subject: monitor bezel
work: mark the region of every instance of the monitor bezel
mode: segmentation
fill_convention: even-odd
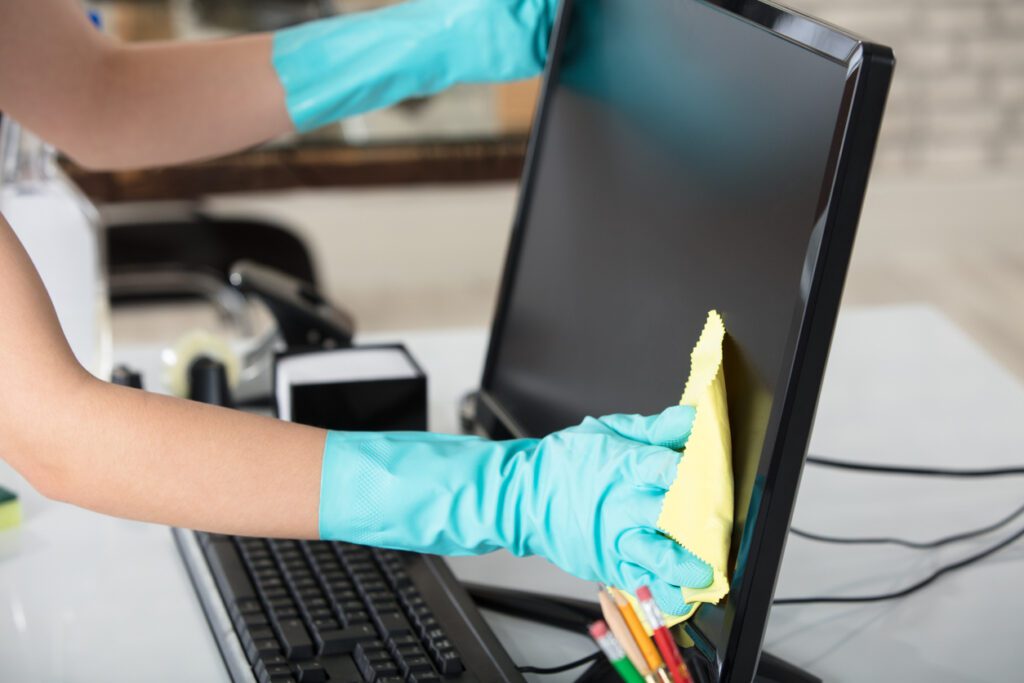
[[[793,362],[782,372],[759,463],[759,477],[763,477],[762,496],[750,535],[746,566],[729,599],[726,615],[727,642],[716,647],[692,623],[685,627],[699,648],[718,665],[720,680],[751,681],[756,671],[794,504],[860,212],[895,61],[891,49],[856,37],[845,31],[782,6],[760,0],[680,0],[705,4],[847,67],[846,111],[839,116],[830,169],[823,182],[822,210],[815,230],[820,232],[820,240],[812,239],[808,252],[810,275],[802,309],[795,314],[785,356]],[[568,25],[565,19],[575,0],[562,0],[552,35],[550,53],[531,134],[500,288],[474,417],[476,428],[494,439],[529,436],[488,390],[493,377],[517,267],[540,147],[543,143],[550,88],[557,82],[560,55]]]

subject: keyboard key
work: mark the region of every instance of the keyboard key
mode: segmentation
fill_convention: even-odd
[[[310,601],[319,599],[324,601],[325,597],[318,582],[314,581],[312,586],[302,588],[295,593],[299,599],[308,604]]]
[[[252,572],[255,574],[265,571],[276,571],[276,562],[268,555],[255,558],[251,557],[247,558],[247,564]]]
[[[420,657],[428,657],[427,651],[418,644],[407,645],[397,648],[393,648],[390,650],[394,658],[398,661]]]
[[[394,612],[374,613],[374,622],[382,633],[386,635],[397,635],[405,633],[410,633],[411,629],[405,617],[400,613],[396,611]]]
[[[424,655],[418,657],[402,658],[398,660],[399,666],[403,675],[433,673],[434,669],[430,659]]]
[[[418,610],[426,607],[426,604],[421,594],[417,591],[398,591],[398,600],[404,607],[410,610]]]
[[[206,554],[210,569],[225,602],[229,606],[240,600],[250,600],[256,598],[256,593],[252,583],[235,547],[229,540],[212,541],[207,545]]]
[[[280,644],[275,637],[256,641],[250,641],[245,650],[247,657],[251,664],[258,660],[281,654]]]
[[[454,646],[451,641],[446,638],[442,638],[435,641],[429,644],[427,648],[434,650],[454,650]]]
[[[298,578],[292,578],[290,577],[288,582],[295,592],[300,592],[306,589],[316,588],[319,589],[319,583],[310,575],[308,576],[301,576]]]
[[[265,667],[258,664],[254,669],[254,672],[257,676],[258,680],[262,683],[280,678],[290,677],[293,675],[290,667],[286,665],[282,665]]]
[[[270,577],[260,577],[257,579],[261,590],[264,594],[277,588],[282,588],[286,585],[283,579],[278,576],[274,576]]]
[[[272,578],[280,578],[281,572],[277,564],[272,562],[272,563],[253,570],[253,576],[255,576],[258,581],[268,580]]]
[[[365,597],[369,594],[378,593],[385,595],[391,595],[384,581],[379,579],[361,580],[357,579],[355,583],[356,590],[360,595]]]
[[[380,609],[384,611],[394,611],[398,609],[398,604],[391,592],[387,590],[375,590],[366,592],[364,597],[368,604],[373,605],[376,609]]]
[[[229,612],[233,619],[237,621],[238,619],[252,615],[263,614],[264,610],[262,605],[256,598],[240,600],[229,607]]]
[[[396,589],[400,589],[412,586],[413,584],[412,579],[404,569],[395,570],[390,574],[389,579],[392,586]]]
[[[272,604],[275,602],[287,600],[291,598],[291,593],[285,587],[279,587],[263,593],[263,598],[268,604]]]
[[[293,661],[312,658],[314,654],[314,644],[301,619],[286,619],[275,623],[277,633],[286,657]]]
[[[330,607],[328,601],[321,595],[314,597],[308,598],[300,596],[304,605],[305,605],[311,616],[333,616],[333,612]]]
[[[372,662],[364,658],[360,659],[356,658],[356,665],[362,677],[365,681],[372,682],[376,676],[374,666]]]
[[[320,631],[318,635],[319,639],[322,643],[322,654],[326,655],[335,654],[347,654],[353,652],[358,643],[376,639],[377,635],[374,629],[368,625],[355,625],[343,629]]]
[[[299,611],[294,607],[285,607],[272,610],[272,618],[276,620],[295,619],[299,618]]]
[[[400,671],[397,666],[392,663],[378,663],[370,664],[366,669],[360,669],[364,676],[368,680],[377,683],[384,683],[389,680],[394,680],[402,683]]]
[[[272,611],[275,611],[280,609],[295,608],[296,604],[289,594],[280,598],[276,598],[272,600],[268,600],[268,604]]]
[[[272,654],[260,658],[254,667],[254,671],[261,662],[264,668],[274,666],[287,666],[289,663],[287,659],[281,654]]]
[[[392,637],[388,639],[388,646],[392,651],[399,650],[408,647],[419,647],[419,641],[415,636],[408,634],[400,634]]]
[[[323,657],[319,660],[328,675],[328,680],[332,683],[363,683],[363,678],[352,658],[348,654]]]
[[[361,610],[361,603],[358,599],[358,596],[353,588],[348,588],[339,590],[332,588],[328,588],[330,595],[333,602],[340,604],[353,602],[359,604]]]
[[[313,661],[298,664],[294,666],[296,677],[300,683],[322,683],[328,680],[328,674],[325,668],[319,662]]]
[[[344,622],[346,626],[369,624],[369,615],[364,611],[357,611],[345,615]]]
[[[452,676],[463,672],[465,668],[457,653],[453,650],[437,651],[434,662],[438,665],[438,669],[446,676]]]
[[[354,656],[357,664],[361,661],[377,659],[388,656],[383,642],[376,639],[358,642],[355,648]]]
[[[334,619],[334,611],[322,603],[315,603],[311,604],[304,601],[307,613],[310,619]]]
[[[410,673],[406,679],[406,683],[441,683],[441,679],[435,672],[425,672],[423,673]]]
[[[234,616],[234,622],[236,627],[240,632],[249,631],[259,628],[269,626],[269,622],[264,612],[260,611],[246,614],[238,614]]]
[[[247,645],[248,641],[257,641],[275,637],[274,631],[268,626],[260,626],[253,629],[239,629],[243,647]]]
[[[320,618],[313,618],[312,623],[313,629],[318,632],[323,631],[329,631],[338,630],[342,627],[339,622],[331,617]]]
[[[439,640],[444,639],[446,635],[435,619],[431,618],[419,621],[419,632],[422,639],[428,643],[434,643]]]

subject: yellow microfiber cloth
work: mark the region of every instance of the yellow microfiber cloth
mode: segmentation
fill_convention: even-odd
[[[694,614],[700,603],[716,603],[729,592],[726,570],[729,554],[733,520],[733,477],[731,461],[731,443],[723,363],[724,323],[717,311],[711,310],[699,339],[691,354],[691,369],[680,404],[695,406],[695,416],[690,436],[681,457],[674,483],[666,494],[657,523],[658,528],[713,569],[713,581],[708,587],[700,589],[681,588],[684,600],[695,607],[685,616],[665,615],[666,625],[671,626],[680,623]]]
[[[0,486],[0,530],[16,527],[20,524],[21,518],[21,512],[20,503],[16,495],[12,492]]]

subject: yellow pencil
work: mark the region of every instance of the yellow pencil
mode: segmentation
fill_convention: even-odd
[[[649,680],[652,675],[652,670],[633,635],[611,597],[603,589],[598,592],[599,602],[606,621],[610,629],[623,648],[627,656],[642,677]],[[651,641],[645,635],[644,640]]]
[[[638,643],[648,665],[653,671],[661,668],[664,664],[661,656],[652,640],[648,635],[638,616],[626,598],[620,591],[609,587],[608,591],[611,595],[628,628]]]

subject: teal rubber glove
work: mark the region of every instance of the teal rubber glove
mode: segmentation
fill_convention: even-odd
[[[518,556],[541,555],[565,571],[584,579],[602,582],[631,591],[648,583],[661,609],[676,615],[688,611],[678,587],[705,587],[713,580],[710,567],[655,529],[664,494],[676,476],[679,452],[689,435],[694,410],[678,405],[654,417],[619,415],[584,420],[580,425],[537,439],[491,441],[475,437],[420,433],[329,432],[326,442],[322,470],[319,528],[321,538],[406,550],[447,555],[479,554],[503,547]]]
[[[558,0],[415,0],[373,11],[334,17],[278,31],[273,38],[273,64],[286,95],[287,109],[297,130],[306,131],[344,117],[391,105],[407,98],[432,94],[457,83],[504,81],[531,77],[542,71]]]

